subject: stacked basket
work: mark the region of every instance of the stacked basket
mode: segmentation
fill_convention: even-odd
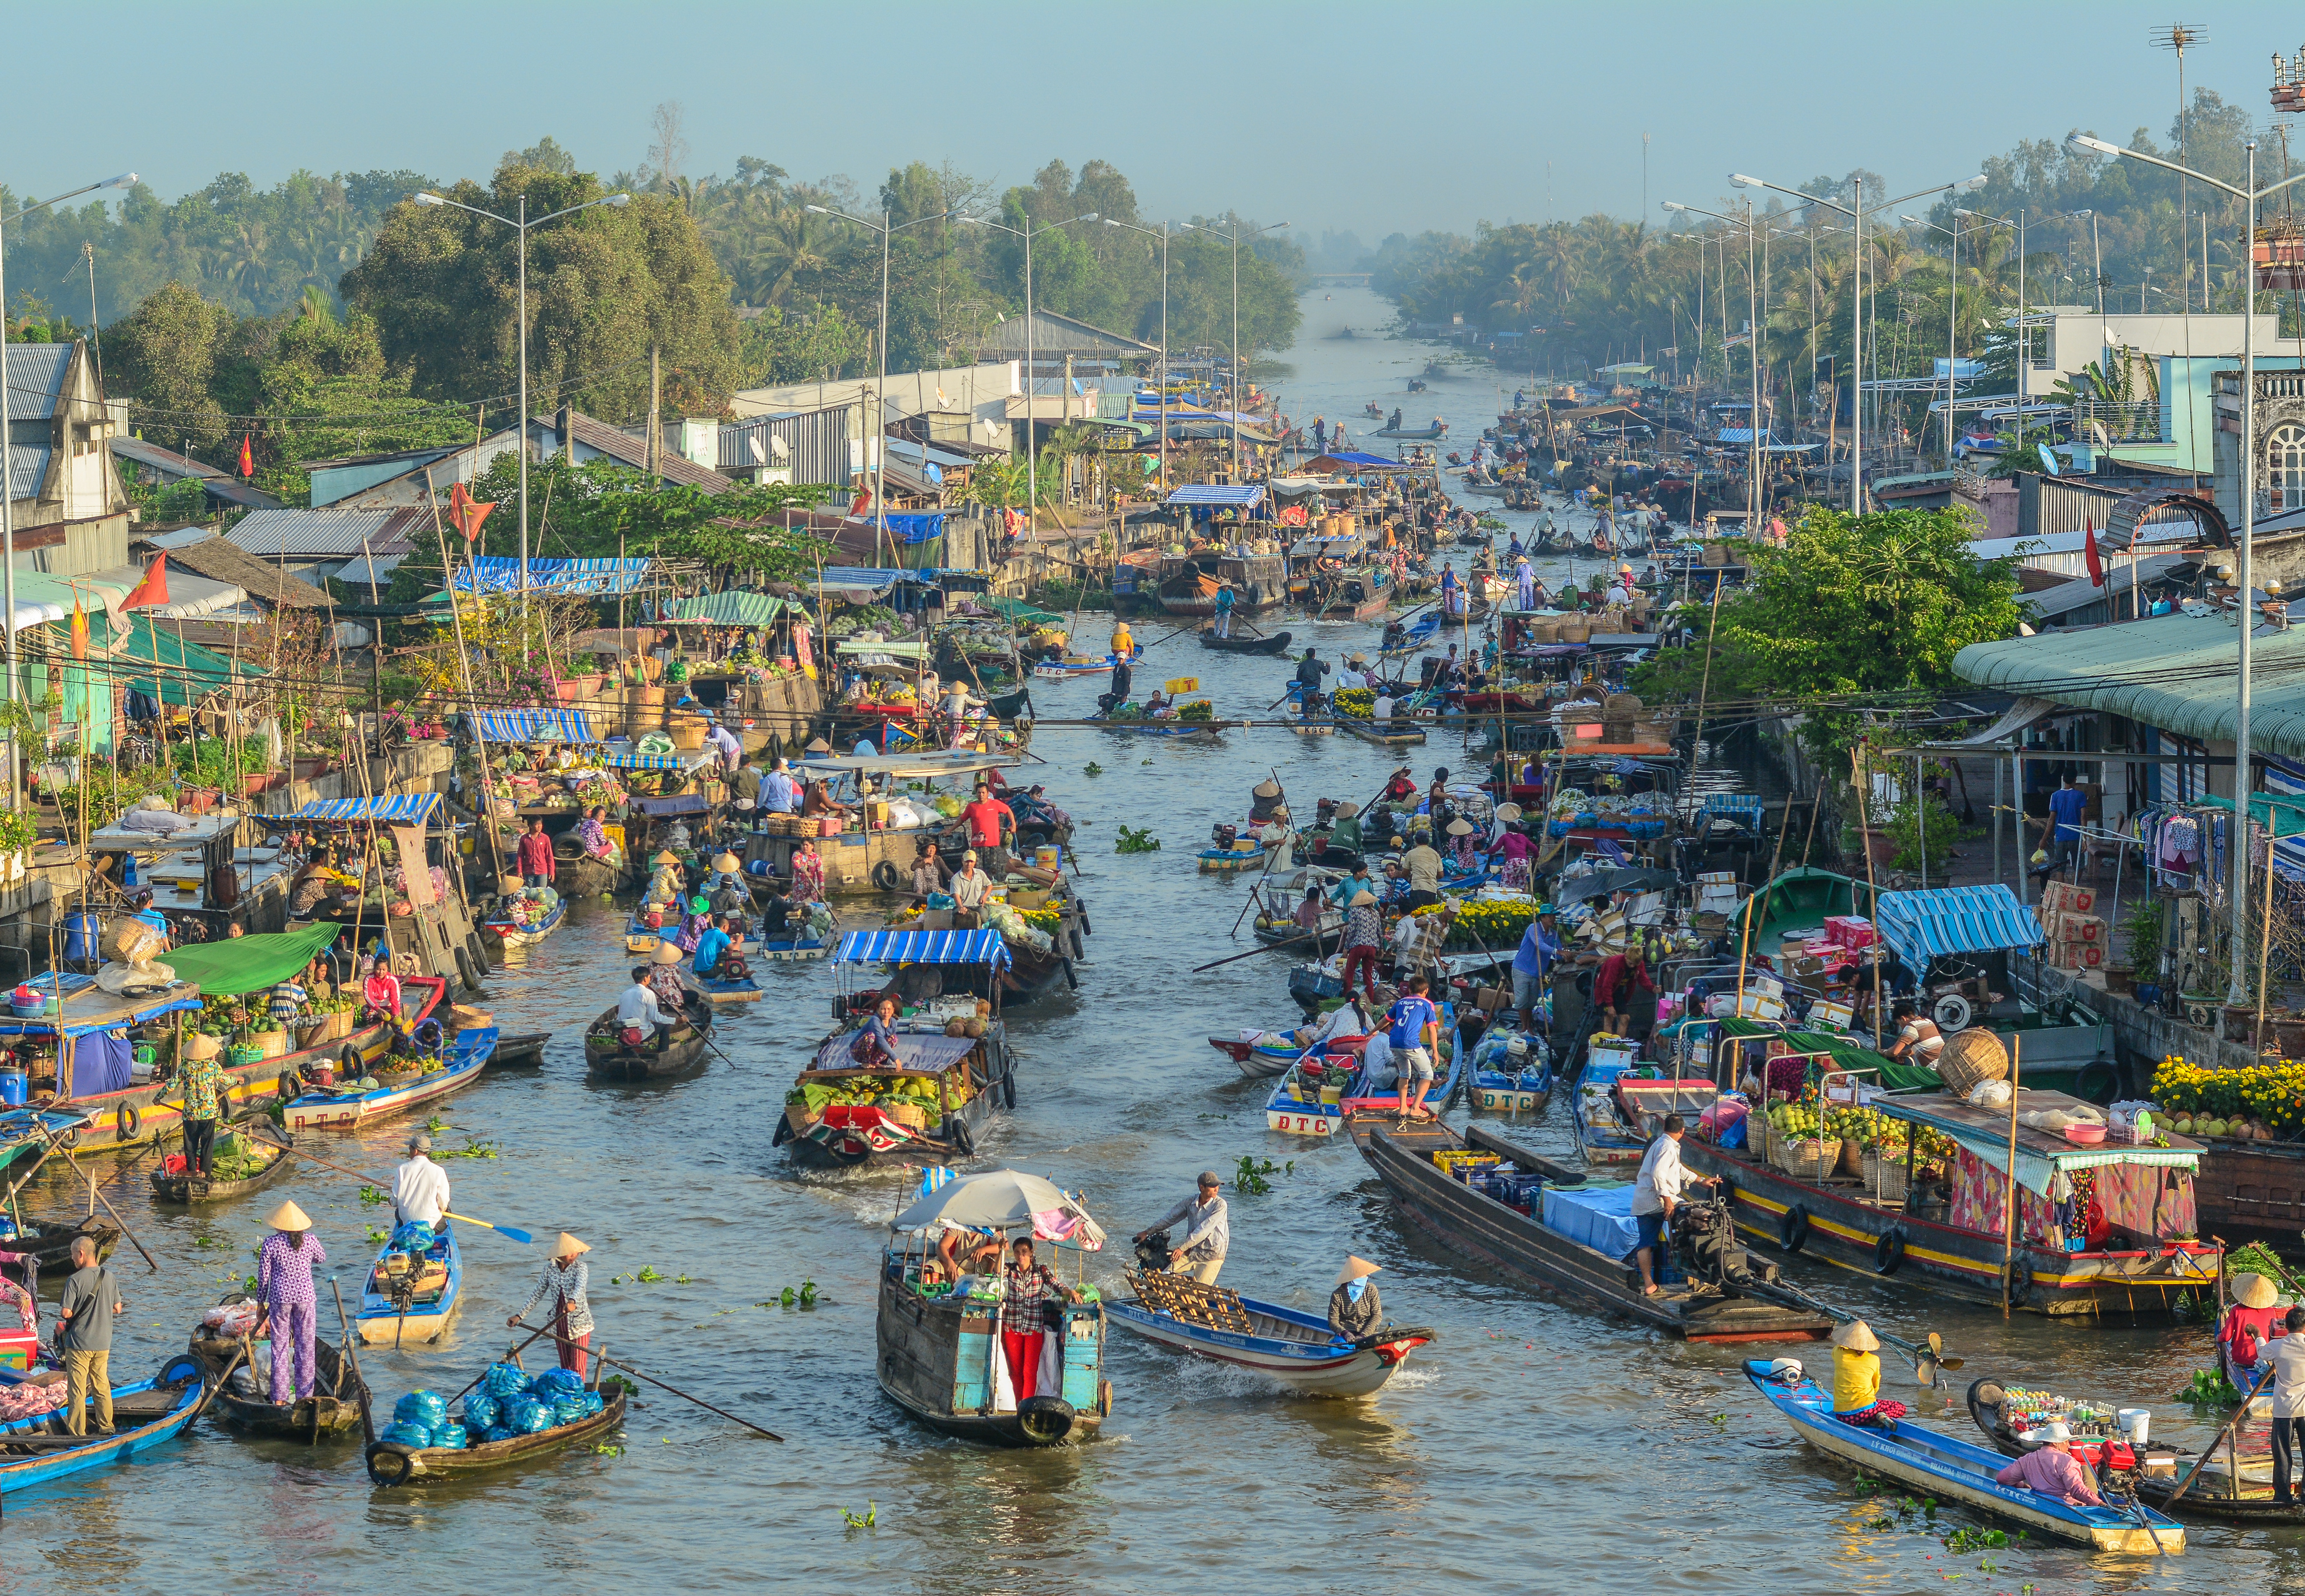
[[[1972,1027],[1958,1032],[1945,1046],[1938,1060],[1938,1071],[1947,1091],[1959,1097],[1965,1097],[1982,1082],[2006,1079],[2010,1063],[2005,1047],[1995,1034],[1981,1027]]]

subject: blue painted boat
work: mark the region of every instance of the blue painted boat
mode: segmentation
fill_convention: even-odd
[[[2076,1507],[2029,1489],[2000,1485],[1994,1477],[2007,1462],[1997,1451],[1927,1429],[1905,1419],[1858,1426],[1833,1416],[1831,1396],[1802,1373],[1797,1362],[1748,1360],[1744,1370],[1755,1388],[1790,1422],[1796,1433],[1823,1452],[1941,1502],[1951,1502],[2023,1529],[2106,1551],[2136,1554],[2182,1551],[2187,1541],[2182,1524],[2139,1503]],[[1790,1363],[1787,1372],[1772,1372]]]
[[[83,1443],[46,1447],[29,1456],[0,1457],[0,1492],[18,1490],[126,1460],[180,1434],[205,1407],[208,1386],[198,1360],[186,1354],[167,1359],[157,1377],[113,1388],[115,1422],[141,1419],[106,1436],[89,1435]],[[48,1435],[51,1414],[43,1414],[0,1424],[0,1445]],[[142,1410],[158,1409],[147,1418]]]
[[[1520,1113],[1545,1108],[1555,1082],[1544,1035],[1527,1035],[1493,1027],[1473,1048],[1467,1087],[1468,1102],[1474,1109]],[[1510,1049],[1514,1040],[1526,1040],[1525,1056],[1516,1061]]]
[[[1447,1040],[1449,1056],[1444,1067],[1436,1060],[1436,1077],[1423,1097],[1424,1105],[1436,1116],[1450,1106],[1463,1083],[1467,1052],[1452,1003],[1443,1002],[1440,1008],[1441,1031]],[[1341,1106],[1349,1126],[1351,1120],[1398,1116],[1400,1106],[1397,1070],[1382,1072],[1389,1078],[1378,1079],[1379,1071],[1365,1068]],[[1372,1022],[1380,1027],[1385,1023],[1382,1016],[1372,1014]]]
[[[350,1130],[448,1095],[475,1082],[493,1053],[500,1032],[493,1026],[458,1031],[450,1041],[447,1059],[441,1068],[415,1074],[392,1072],[388,1058],[377,1074],[378,1085],[366,1091],[316,1087],[290,1100],[282,1110],[287,1130]]]
[[[1331,1136],[1342,1128],[1345,1117],[1344,1100],[1358,1094],[1363,1074],[1361,1061],[1347,1053],[1328,1055],[1307,1052],[1286,1071],[1269,1097],[1266,1108],[1268,1130],[1292,1135]],[[1344,1068],[1349,1076],[1339,1089],[1335,1100],[1325,1100],[1319,1077],[1335,1068]]]
[[[709,978],[696,975],[691,966],[691,980],[707,1001],[716,1006],[756,1001],[765,994],[757,981],[750,975],[733,980],[725,978]]]
[[[1646,1152],[1648,1140],[1625,1119],[1616,1091],[1617,1079],[1637,1060],[1637,1045],[1622,1040],[1595,1036],[1588,1044],[1588,1054],[1571,1099],[1572,1121],[1586,1160],[1595,1164],[1637,1163]]]
[[[1243,1296],[1222,1288],[1174,1286],[1179,1277],[1124,1272],[1137,1298],[1107,1302],[1107,1312],[1113,1324],[1172,1350],[1250,1370],[1306,1395],[1358,1397],[1374,1393],[1406,1362],[1411,1351],[1435,1339],[1430,1329],[1387,1327],[1357,1341],[1336,1335],[1324,1318]],[[1168,1306],[1156,1305],[1173,1290],[1187,1292],[1189,1298]]]
[[[1212,848],[1201,850],[1196,855],[1200,870],[1221,873],[1247,870],[1263,870],[1267,851],[1260,842],[1254,849]]]
[[[532,947],[540,942],[558,929],[566,917],[567,899],[562,898],[555,903],[544,920],[523,925],[515,924],[508,919],[492,918],[483,921],[482,929],[498,938],[506,948]]]
[[[399,1346],[408,1342],[436,1342],[445,1334],[460,1304],[461,1261],[453,1223],[437,1235],[420,1263],[411,1269],[407,1254],[388,1244],[379,1252],[364,1284],[353,1326],[364,1345]]]
[[[637,907],[626,929],[625,946],[628,952],[638,954],[652,953],[662,939],[661,928],[647,924],[644,910]]]

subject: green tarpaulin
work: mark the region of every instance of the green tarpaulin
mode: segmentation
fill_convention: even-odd
[[[770,625],[782,610],[783,603],[778,597],[744,590],[731,590],[679,599],[670,607],[670,619],[755,627]]]
[[[191,707],[210,693],[229,688],[234,679],[234,663],[224,655],[182,640],[171,624],[139,614],[131,616],[130,634],[118,653],[102,660],[90,659],[91,671],[109,671],[132,687],[150,694],[156,692],[169,704]],[[100,610],[92,613],[90,625],[100,649],[110,636],[106,615]],[[245,682],[264,676],[265,671],[244,661],[239,663],[238,677]]]
[[[344,927],[327,921],[280,933],[253,935],[172,949],[165,957],[181,980],[197,983],[203,996],[238,995],[267,989],[298,974],[324,949],[333,943]]]
[[[1067,617],[1032,607],[1020,599],[999,596],[986,595],[977,598],[975,601],[1016,623],[1040,624],[1062,624]]]

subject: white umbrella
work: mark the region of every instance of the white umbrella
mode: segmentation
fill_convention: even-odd
[[[1028,1225],[1043,1239],[1062,1240],[1093,1251],[1101,1245],[1105,1235],[1080,1204],[1047,1180],[1021,1172],[1001,1169],[960,1177],[921,1197],[893,1221],[891,1228],[905,1232],[921,1231],[940,1223],[950,1227],[1007,1230]]]

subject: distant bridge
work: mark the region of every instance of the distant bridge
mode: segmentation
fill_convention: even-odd
[[[1373,273],[1316,273],[1310,276],[1308,286],[1370,286]]]

